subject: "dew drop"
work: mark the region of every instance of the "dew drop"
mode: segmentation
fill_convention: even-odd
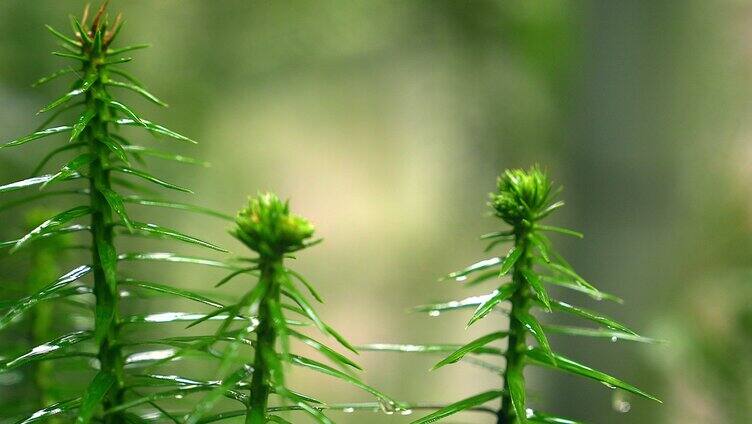
[[[459,276],[454,279],[458,282],[461,282],[467,280],[468,277],[464,275],[463,276]]]
[[[428,315],[432,317],[436,317],[440,315],[442,313],[438,310],[432,310],[428,312]]]
[[[173,397],[176,399],[182,399],[184,396],[180,394],[176,395]]]
[[[356,410],[354,408],[350,407],[346,407],[345,409],[344,407],[342,411],[345,413],[352,413]]]
[[[618,338],[617,336],[612,336],[610,340],[614,343],[617,342]]]
[[[410,415],[414,412],[410,409],[405,409],[401,411],[400,414],[404,416]]]
[[[526,411],[526,418],[532,418],[534,416],[534,412],[531,408],[527,408]]]

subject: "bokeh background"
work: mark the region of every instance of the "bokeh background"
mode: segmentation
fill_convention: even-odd
[[[530,370],[531,405],[593,423],[752,423],[752,201],[752,126],[749,119],[752,107],[752,3],[741,1],[506,1],[454,0],[372,1],[120,0],[111,5],[128,19],[122,42],[151,42],[153,48],[133,53],[137,60],[126,66],[172,106],[163,111],[125,93],[125,98],[146,116],[201,141],[197,147],[170,145],[214,164],[206,169],[152,162],[151,169],[170,180],[196,189],[190,200],[233,214],[250,194],[269,189],[291,199],[293,208],[313,221],[325,243],[301,255],[295,266],[317,284],[326,300],[320,313],[354,342],[463,342],[505,323],[502,318],[465,331],[463,313],[433,317],[405,313],[413,305],[483,293],[436,279],[485,256],[477,236],[500,225],[487,215],[486,198],[501,170],[540,162],[563,187],[567,206],[551,220],[586,233],[584,241],[555,237],[556,244],[580,273],[604,290],[623,296],[626,305],[597,304],[578,298],[580,304],[595,307],[668,344],[655,346],[554,337],[554,348],[660,395],[665,405],[626,397],[632,408],[623,414],[625,397],[593,382],[548,371]],[[81,12],[83,1],[1,0],[0,5],[0,139],[14,139],[42,122],[33,113],[66,88],[61,81],[33,90],[29,83],[66,63],[48,53],[56,46],[43,24],[67,29],[67,14]],[[362,353],[366,381],[407,402],[445,403],[500,385],[499,380],[467,364],[426,372],[437,357]],[[227,223],[188,214],[160,213],[161,221],[242,252],[226,232]],[[299,388],[332,401],[367,400],[366,395],[298,369],[292,379]],[[26,177],[45,148],[40,142],[35,148],[0,151],[0,184]],[[178,281],[182,287],[208,289],[219,277],[204,270],[176,266],[160,268],[160,281]],[[332,416],[345,423],[408,423],[409,417],[365,413]],[[4,287],[27,277],[23,259],[5,258],[0,264]],[[2,212],[2,239],[13,238],[26,224],[27,216],[18,210]],[[466,414],[446,422],[492,423],[489,416]],[[9,400],[22,391],[6,377],[0,392]],[[224,290],[230,296],[243,288],[235,285]]]

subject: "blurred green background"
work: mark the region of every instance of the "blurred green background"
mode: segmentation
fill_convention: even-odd
[[[415,316],[405,312],[412,305],[482,293],[436,279],[484,256],[478,235],[500,225],[487,216],[486,197],[501,170],[540,162],[563,187],[568,206],[551,221],[585,232],[585,240],[554,239],[576,269],[599,287],[625,298],[624,306],[581,301],[669,343],[658,347],[555,337],[554,347],[574,358],[603,369],[663,397],[665,406],[634,399],[628,414],[615,411],[622,397],[594,382],[546,371],[530,370],[531,406],[594,423],[752,423],[752,264],[751,140],[752,3],[741,1],[598,1],[360,0],[276,1],[120,0],[110,8],[123,11],[127,21],[121,42],[152,42],[128,67],[172,107],[162,111],[128,94],[124,96],[141,114],[201,141],[197,148],[170,145],[214,164],[206,170],[153,163],[151,170],[197,192],[183,199],[233,213],[257,190],[273,190],[292,199],[292,208],[313,221],[325,243],[303,254],[295,265],[317,284],[326,300],[320,313],[354,342],[464,342],[493,328],[489,320],[465,332],[465,316]],[[56,45],[42,25],[66,29],[68,13],[81,14],[83,0],[1,0],[0,5],[0,139],[14,139],[42,122],[33,112],[63,91],[62,81],[32,90],[28,84],[67,63],[48,54]],[[427,373],[436,357],[363,353],[364,379],[400,399],[442,404],[500,384],[486,372],[465,364]],[[184,214],[161,213],[158,220],[241,252],[222,222]],[[0,184],[27,176],[46,147],[40,142],[31,149],[0,151]],[[295,370],[294,386],[332,401],[367,400],[367,396],[301,370]],[[209,288],[218,277],[201,269],[178,267],[160,268],[159,280],[190,288]],[[21,212],[2,212],[2,239],[17,237],[27,221]],[[334,416],[339,423],[407,422],[411,419],[366,413]],[[10,282],[26,278],[23,258],[0,261],[0,280]],[[491,423],[491,417],[467,414],[446,422]],[[12,378],[5,377],[0,392],[12,397]],[[162,305],[161,310],[179,310],[187,305]]]

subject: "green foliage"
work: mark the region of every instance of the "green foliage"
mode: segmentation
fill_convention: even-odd
[[[446,277],[470,286],[491,281],[494,277],[506,279],[491,293],[459,300],[417,307],[417,311],[435,314],[445,311],[460,311],[474,307],[468,326],[491,316],[491,312],[508,314],[509,328],[479,338],[453,350],[434,369],[460,361],[477,364],[504,375],[503,390],[489,391],[447,406],[414,422],[420,424],[433,422],[462,411],[477,410],[479,405],[501,397],[501,406],[496,413],[498,422],[506,424],[576,422],[568,419],[543,413],[528,407],[524,370],[527,365],[539,366],[581,376],[660,402],[657,398],[625,382],[554,352],[548,340],[547,333],[652,343],[656,341],[638,335],[625,326],[601,314],[557,300],[548,293],[548,284],[586,294],[597,300],[621,301],[614,296],[600,292],[575,272],[569,264],[555,252],[545,232],[555,232],[578,237],[582,234],[566,229],[539,224],[541,220],[565,203],[553,200],[552,185],[546,174],[536,166],[528,170],[508,170],[498,179],[497,192],[491,194],[489,204],[498,218],[511,225],[510,229],[485,235],[480,238],[490,241],[489,250],[503,243],[512,243],[507,253],[477,262]],[[577,327],[546,325],[534,314],[534,310],[563,312],[595,323],[599,327]],[[369,345],[362,347],[367,350],[429,353],[448,352],[440,345]],[[477,357],[481,355],[505,356],[506,363],[504,369],[498,369]],[[506,351],[488,345],[505,337],[507,341]],[[530,345],[528,339],[535,340],[536,345]],[[510,305],[502,309],[502,303]]]
[[[343,381],[374,396],[382,409],[391,412],[401,408],[398,403],[376,389],[366,384],[352,373],[361,367],[346,356],[292,326],[313,325],[324,335],[336,340],[344,348],[358,353],[345,339],[322,320],[298,285],[303,286],[315,300],[321,302],[320,296],[305,278],[285,265],[288,254],[316,244],[309,241],[314,232],[313,226],[305,219],[290,213],[288,202],[282,202],[275,194],[265,193],[249,199],[247,207],[240,211],[236,219],[236,227],[230,232],[259,256],[248,260],[253,266],[235,270],[217,284],[224,284],[240,276],[250,277],[257,280],[236,303],[219,308],[224,317],[215,334],[201,343],[206,349],[225,342],[225,348],[221,355],[221,370],[229,370],[223,384],[215,388],[196,405],[186,421],[191,424],[213,422],[227,417],[244,415],[246,423],[289,422],[275,413],[287,410],[296,410],[305,412],[318,423],[331,423],[323,411],[334,409],[355,409],[356,405],[327,405],[312,397],[295,391],[286,384],[287,365],[292,365],[308,369]],[[242,411],[225,411],[212,416],[208,415],[220,399],[229,396],[241,397],[246,408]],[[334,367],[310,358],[291,353],[290,339],[296,340],[313,349],[332,363]],[[288,311],[303,322],[292,321],[286,317]],[[270,406],[270,396],[274,396],[281,406]],[[202,316],[192,324],[199,324],[208,318]],[[244,356],[243,348],[252,350],[252,355]],[[250,385],[244,382],[250,377]]]
[[[198,305],[222,308],[221,303],[207,296],[167,285],[126,278],[121,268],[128,262],[137,261],[189,263],[224,268],[238,268],[229,262],[183,256],[173,253],[119,252],[115,242],[119,234],[171,240],[220,251],[225,250],[213,244],[164,226],[132,219],[128,206],[134,204],[189,211],[224,218],[223,214],[199,207],[156,198],[145,198],[127,192],[127,187],[138,187],[128,181],[132,177],[172,190],[189,191],[133,166],[131,160],[141,163],[141,154],[187,163],[202,163],[185,157],[137,146],[117,132],[123,126],[137,126],[153,134],[193,143],[189,138],[138,116],[131,107],[113,97],[116,88],[133,91],[158,104],[164,104],[117,66],[127,61],[119,55],[144,46],[111,47],[123,25],[120,16],[110,24],[104,3],[87,24],[88,8],[81,21],[71,17],[74,35],[68,36],[48,26],[65,50],[55,55],[74,60],[75,64],[38,81],[40,85],[62,77],[74,77],[66,93],[42,108],[39,113],[53,112],[45,126],[76,109],[78,114],[65,124],[42,129],[4,144],[0,149],[20,147],[33,142],[50,141],[53,136],[66,135],[60,146],[52,144],[32,177],[0,186],[0,194],[39,186],[39,193],[0,204],[0,210],[5,211],[52,196],[73,195],[80,200],[62,212],[38,220],[31,230],[14,240],[0,243],[12,253],[28,251],[36,257],[35,266],[43,267],[40,246],[79,235],[89,258],[60,277],[37,273],[29,293],[17,297],[18,301],[1,304],[0,330],[4,331],[29,317],[37,323],[33,348],[23,351],[3,346],[0,374],[37,365],[36,380],[43,394],[36,406],[38,410],[18,419],[21,424],[57,418],[62,422],[118,424],[128,422],[148,422],[147,417],[155,413],[159,418],[172,416],[171,408],[159,405],[161,400],[175,398],[174,389],[187,390],[189,377],[174,378],[172,387],[159,380],[159,367],[165,364],[165,352],[170,361],[181,361],[190,348],[155,351],[154,346],[180,346],[180,342],[170,337],[150,338],[137,331],[147,325],[183,321],[206,315],[189,312],[151,312],[147,314],[126,315],[127,297],[169,296],[194,301]],[[58,381],[51,392],[52,366],[75,368],[79,376],[71,381]],[[51,324],[51,312],[76,307],[77,325],[63,319]],[[73,157],[48,173],[42,173],[51,161],[66,152],[73,152]],[[151,366],[147,379],[131,372],[134,364]],[[115,75],[127,78],[128,82],[116,81]],[[138,330],[130,327],[135,323],[142,323]],[[51,263],[45,269],[55,269]],[[71,188],[55,190],[58,186]]]

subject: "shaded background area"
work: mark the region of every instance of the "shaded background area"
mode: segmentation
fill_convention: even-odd
[[[749,423],[752,400],[751,205],[750,48],[752,6],[739,1],[526,2],[522,1],[152,1],[114,1],[111,9],[124,11],[127,22],[121,43],[149,41],[154,47],[134,54],[137,60],[127,66],[172,107],[163,111],[133,100],[142,113],[200,141],[200,146],[183,150],[214,164],[205,170],[152,163],[154,172],[196,190],[195,201],[232,214],[257,190],[272,190],[292,199],[293,208],[311,219],[326,242],[300,257],[296,266],[318,285],[327,302],[320,309],[323,316],[355,342],[463,342],[493,328],[489,320],[465,332],[465,316],[418,316],[404,312],[413,305],[481,293],[435,279],[484,255],[477,235],[499,227],[486,213],[485,200],[500,170],[541,163],[563,187],[568,206],[552,220],[585,232],[582,242],[556,237],[557,245],[578,271],[605,291],[618,293],[627,304],[594,306],[670,344],[650,346],[554,338],[554,348],[658,394],[667,403],[662,406],[635,399],[628,414],[614,411],[620,396],[595,383],[550,372],[530,371],[531,405],[594,423]],[[64,89],[60,81],[32,91],[28,84],[59,67],[63,60],[49,55],[55,44],[42,25],[67,28],[66,15],[81,11],[84,1],[0,1],[0,139],[12,139],[41,123],[33,112]],[[396,397],[410,401],[448,402],[500,384],[485,372],[463,364],[427,373],[435,358],[362,353],[366,380]],[[222,222],[186,215],[161,214],[173,225],[239,251]],[[365,396],[296,369],[295,386],[332,401],[365,400]],[[0,184],[31,171],[44,146],[0,153]],[[218,278],[200,270],[169,267],[161,281],[179,281],[187,288],[208,289]],[[13,282],[24,278],[22,258],[0,261],[0,279]],[[26,220],[22,213],[3,212],[3,240],[18,235]],[[339,422],[409,422],[409,418],[368,414],[336,417]],[[487,417],[467,415],[447,422],[491,422]]]

